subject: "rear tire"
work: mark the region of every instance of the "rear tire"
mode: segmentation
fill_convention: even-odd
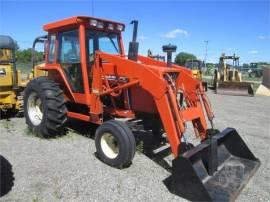
[[[32,132],[38,136],[48,138],[63,135],[65,131],[64,125],[67,119],[66,114],[67,111],[63,94],[63,91],[60,89],[59,84],[52,80],[47,77],[38,77],[30,82],[27,86],[24,93],[24,113],[27,124]]]
[[[11,191],[11,190],[14,185],[14,174],[12,170],[12,166],[8,160],[1,155],[0,156],[0,197],[4,196],[5,195]]]
[[[105,163],[113,167],[120,168],[126,167],[131,164],[132,160],[134,157],[136,148],[136,144],[134,136],[129,128],[125,123],[119,121],[113,120],[108,121],[99,126],[96,132],[95,137],[96,153],[98,158]]]

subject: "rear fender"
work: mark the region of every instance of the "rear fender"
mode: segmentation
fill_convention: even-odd
[[[38,70],[43,70],[48,72],[48,77],[54,80],[61,85],[62,85],[66,93],[65,94],[70,100],[75,101],[75,98],[71,88],[67,80],[64,72],[60,65],[47,65],[43,67],[37,67]]]

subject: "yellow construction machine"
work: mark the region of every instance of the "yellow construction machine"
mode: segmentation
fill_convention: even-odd
[[[17,70],[16,63],[15,52],[16,46],[14,41],[11,37],[7,36],[0,35],[0,117],[1,119],[1,114],[6,113],[16,114],[19,115],[23,115],[23,91],[27,82],[23,82],[21,78],[21,74],[19,70]]]
[[[185,67],[186,67],[192,70],[193,77],[203,82],[202,83],[202,84],[206,92],[207,90],[207,82],[205,81],[203,81],[203,77],[202,68],[203,64],[201,60],[197,60],[197,59],[195,60],[189,60],[185,63]]]
[[[220,58],[218,67],[215,71],[214,74],[213,85],[214,89],[217,94],[235,95],[250,96],[254,96],[253,84],[249,82],[243,82],[241,73],[239,69],[239,57],[234,54],[233,56],[226,56],[224,53]],[[231,62],[233,63],[229,65],[227,62],[229,60],[233,61]]]

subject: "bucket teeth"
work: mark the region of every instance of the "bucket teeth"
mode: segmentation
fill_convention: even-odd
[[[239,135],[235,129],[228,128],[212,137],[212,139],[205,141],[199,145],[184,153],[177,158],[173,160],[172,167],[172,174],[168,180],[167,184],[170,191],[175,194],[192,201],[234,201],[240,192],[254,174],[260,165],[260,161],[256,158]]]

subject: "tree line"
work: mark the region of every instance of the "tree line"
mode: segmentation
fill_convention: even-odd
[[[31,62],[32,54],[32,49],[30,48],[23,50],[17,50],[16,53],[16,58],[18,62],[25,63]],[[44,60],[44,56],[43,52],[35,51],[35,57],[37,62],[39,62]]]
[[[183,52],[181,52],[177,54],[175,58],[175,64],[182,66],[185,66],[185,64],[187,61],[198,60],[198,59],[194,54]],[[249,68],[254,67],[254,64],[257,64],[256,67],[260,67],[262,65],[269,65],[269,63],[265,62],[256,62],[258,63],[253,63],[247,64],[249,63],[243,63],[242,68],[246,69]],[[206,68],[205,73],[207,74],[211,74],[211,72],[215,69],[218,64],[218,62],[216,63],[206,63]],[[204,65],[203,66],[204,68]]]
[[[17,62],[22,63],[30,63],[32,59],[32,48],[25,49],[21,50],[17,42],[15,42],[16,52],[16,58]],[[35,56],[36,62],[40,62],[44,60],[44,53],[39,51],[35,51]]]

